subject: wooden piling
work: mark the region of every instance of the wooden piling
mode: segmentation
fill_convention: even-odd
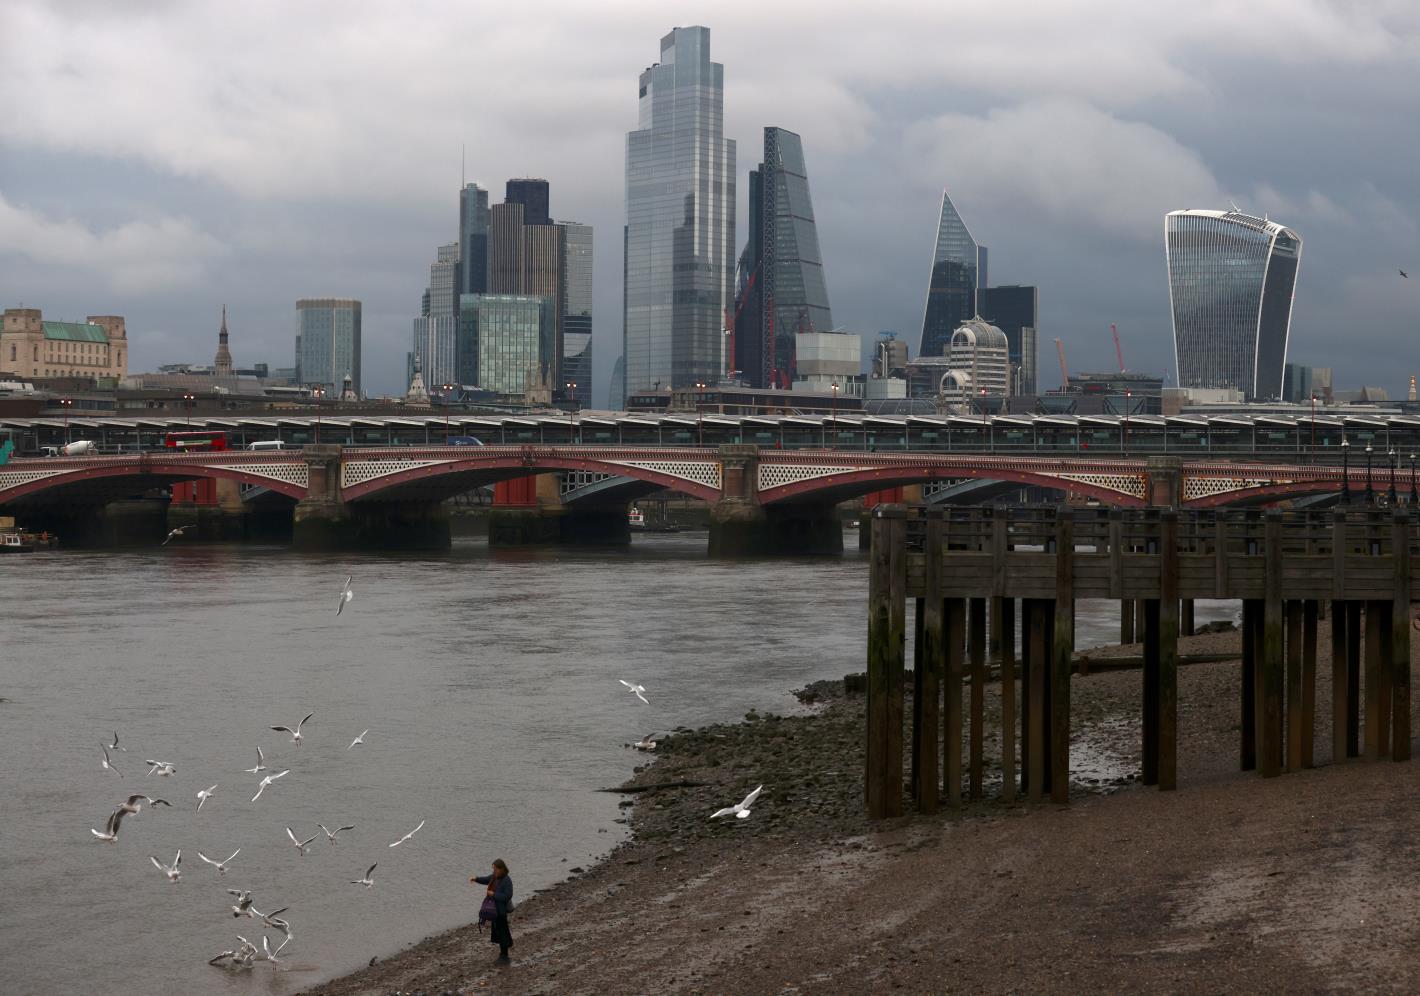
[[[1158,786],[1160,790],[1171,791],[1177,789],[1177,679],[1180,600],[1178,596],[1179,582],[1179,528],[1178,513],[1172,509],[1161,512],[1160,597],[1158,624],[1157,732]],[[1186,600],[1189,618],[1192,619],[1192,600]]]
[[[929,508],[926,513],[924,597],[919,601],[921,621],[918,634],[921,649],[918,668],[922,673],[915,685],[918,696],[913,705],[918,719],[913,747],[914,770],[917,774],[916,799],[919,812],[926,814],[935,813],[939,807],[941,778],[938,749],[941,690],[945,665],[945,646],[942,586],[943,530],[943,510]]]
[[[1032,724],[1031,718],[1032,656],[1032,600],[1023,598],[1020,602],[1021,638],[1019,661],[1020,740],[1019,792],[1028,798],[1030,781],[1031,734]]]
[[[1396,761],[1409,761],[1411,754],[1410,693],[1410,645],[1412,628],[1410,597],[1410,543],[1413,513],[1396,510],[1392,525],[1392,555],[1394,559],[1395,585],[1391,615],[1392,758]]]
[[[1120,644],[1132,644],[1136,642],[1135,624],[1136,614],[1134,600],[1130,599],[1125,599],[1120,602],[1121,610],[1121,625]]]
[[[1265,777],[1274,777],[1282,771],[1284,656],[1284,630],[1282,588],[1282,566],[1281,513],[1268,510],[1264,519],[1265,596],[1263,600],[1262,651],[1258,669],[1260,677],[1260,706],[1258,758],[1259,772]]]
[[[1145,602],[1145,623],[1143,637],[1141,783],[1147,786],[1158,785],[1159,753],[1159,655],[1160,646],[1159,611],[1159,600],[1150,599]]]
[[[1316,721],[1315,701],[1316,697],[1316,674],[1318,643],[1318,619],[1320,612],[1320,603],[1315,600],[1306,600],[1303,604],[1302,660],[1301,721],[1301,761],[1303,769],[1314,767],[1314,737]]]
[[[872,522],[872,536],[867,653],[867,729],[865,791],[867,812],[870,819],[900,816],[903,810],[902,769],[903,686],[904,682],[906,557],[905,541],[906,509],[900,505],[890,504],[877,507]]]
[[[925,697],[923,685],[926,671],[923,630],[925,609],[923,598],[915,598],[913,602],[913,623],[914,629],[912,683],[912,716],[908,741],[911,748],[909,786],[909,794],[914,802],[919,801],[920,779],[920,752],[917,747],[921,738]]]
[[[945,801],[955,807],[961,803],[962,767],[962,717],[963,653],[965,630],[965,604],[962,598],[945,599],[945,613],[944,628],[946,652],[946,665],[944,681],[943,726]]]
[[[1069,798],[1069,773],[1070,685],[1074,638],[1073,517],[1069,507],[1061,507],[1057,513],[1056,536],[1056,585],[1050,685],[1050,750],[1052,802],[1067,803]]]
[[[984,712],[984,695],[986,680],[986,600],[982,598],[971,598],[968,607],[968,647],[970,674],[970,698],[969,702],[970,722],[969,753],[969,798],[975,800],[983,798]]]
[[[1394,641],[1392,601],[1377,601],[1379,624],[1379,663],[1378,667],[1379,685],[1379,702],[1377,718],[1378,759],[1387,757],[1391,752],[1391,732],[1393,723],[1392,708],[1392,688],[1391,681],[1394,656],[1393,651]]]
[[[1014,802],[1016,787],[1016,715],[1014,612],[1014,599],[993,597],[990,615],[994,644],[997,648],[1001,681],[1001,719],[1000,723],[1002,750],[1002,799],[1007,802]]]
[[[1285,619],[1286,697],[1286,770],[1290,772],[1300,771],[1303,766],[1302,755],[1303,707],[1302,702],[1303,679],[1302,674],[1302,609],[1299,600],[1287,600],[1284,606]]]
[[[1046,739],[1045,723],[1046,715],[1046,674],[1050,665],[1046,642],[1046,614],[1049,604],[1046,600],[1032,599],[1027,602],[1026,616],[1029,627],[1029,704],[1028,731],[1028,797],[1033,802],[1041,802],[1045,783]]]
[[[1348,613],[1346,658],[1347,664],[1346,734],[1347,740],[1347,757],[1360,757],[1360,739],[1361,655],[1363,628],[1363,602],[1352,601],[1346,604]]]
[[[1377,760],[1380,755],[1381,672],[1383,664],[1382,647],[1382,633],[1385,623],[1380,602],[1372,600],[1365,603],[1364,688],[1364,758],[1369,761]]]
[[[1240,769],[1246,771],[1255,770],[1257,757],[1256,743],[1257,721],[1257,655],[1258,645],[1257,632],[1260,624],[1259,601],[1245,598],[1242,603],[1242,613],[1240,693]]]
[[[1181,635],[1190,636],[1195,633],[1195,610],[1194,599],[1181,599],[1179,611],[1179,631]],[[1167,550],[1166,544],[1163,549]]]
[[[1347,603],[1341,600],[1333,600],[1330,613],[1331,625],[1332,723],[1332,763],[1340,763],[1347,758],[1348,703],[1347,630],[1349,615]]]

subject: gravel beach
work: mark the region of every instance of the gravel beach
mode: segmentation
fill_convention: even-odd
[[[814,714],[788,717],[749,714],[742,723],[675,732],[627,784],[695,783],[626,795],[634,834],[604,862],[521,904],[511,920],[516,941],[509,966],[494,965],[496,950],[473,925],[446,932],[310,991],[325,996],[397,993],[730,993],[889,991],[1409,992],[1420,986],[1420,960],[1412,943],[1420,927],[1420,848],[1412,828],[1420,808],[1420,765],[1331,761],[1329,628],[1319,627],[1315,768],[1269,780],[1237,770],[1239,663],[1234,659],[1179,669],[1179,792],[1164,793],[1138,786],[1140,671],[1093,672],[1072,681],[1072,799],[1069,807],[998,802],[1000,739],[987,729],[987,799],[953,811],[870,824],[862,817],[863,700],[835,681],[805,690]],[[1183,638],[1183,655],[1237,653],[1236,631]],[[708,814],[765,784],[750,819],[709,821]],[[1136,645],[1090,650],[1090,657],[1139,654]],[[999,716],[998,688],[987,686],[987,714]]]

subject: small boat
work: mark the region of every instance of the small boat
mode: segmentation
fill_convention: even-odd
[[[629,526],[632,531],[644,531],[646,528],[646,520],[644,514],[638,507],[633,505],[629,508],[628,516]]]
[[[7,553],[30,553],[38,549],[51,549],[57,546],[57,539],[48,533],[38,534],[28,533],[21,530],[8,530],[0,533],[0,554]]]

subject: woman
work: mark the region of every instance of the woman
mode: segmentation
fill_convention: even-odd
[[[474,876],[469,882],[487,885],[487,896],[493,898],[496,906],[496,915],[492,923],[491,938],[492,943],[499,945],[500,951],[499,961],[508,961],[508,951],[513,944],[507,918],[512,909],[513,887],[506,863],[500,858],[492,861],[492,874],[487,876]]]

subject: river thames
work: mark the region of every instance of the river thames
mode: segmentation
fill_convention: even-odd
[[[863,557],[732,561],[707,559],[704,533],[638,536],[629,549],[490,550],[481,540],[459,540],[447,555],[309,555],[280,547],[180,544],[153,549],[43,553],[1,560],[0,743],[7,765],[5,846],[0,849],[0,972],[8,992],[291,992],[391,953],[431,933],[473,919],[482,895],[466,882],[497,856],[509,862],[520,900],[594,861],[622,839],[617,796],[594,790],[620,783],[643,757],[624,746],[642,735],[737,718],[749,710],[793,712],[792,688],[863,669],[867,577]],[[293,937],[281,967],[229,974],[206,963],[242,935],[261,945],[257,922],[233,918],[226,888],[247,889],[262,912],[287,907]],[[125,819],[115,844],[93,838],[119,801],[138,791],[173,803]],[[1082,604],[1077,621],[1081,648],[1117,639],[1117,619]],[[290,770],[254,803],[258,745],[273,771]],[[115,732],[128,751],[111,753],[123,777],[101,768],[101,747]],[[268,727],[294,724],[313,711],[301,747]],[[181,882],[170,883],[148,860],[169,861],[182,848]],[[348,574],[356,597],[337,618],[337,596]],[[241,848],[224,877],[197,857],[223,858]],[[1232,606],[1199,604],[1197,622],[1232,613]],[[172,777],[145,774],[148,757],[177,766]],[[299,838],[319,835],[303,857],[286,837],[288,825]],[[626,692],[620,678],[645,684],[648,706]],[[316,826],[355,825],[330,845]],[[377,861],[373,890],[349,884]],[[423,820],[423,829],[397,849],[388,846]],[[218,786],[199,814],[196,792]],[[368,727],[364,745],[346,747]]]

